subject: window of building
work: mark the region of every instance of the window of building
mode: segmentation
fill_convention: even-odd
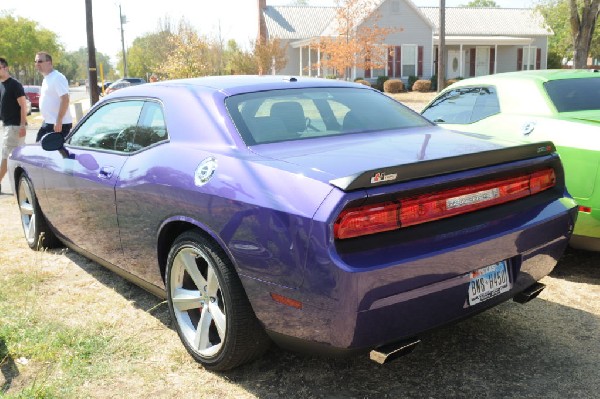
[[[523,47],[523,53],[522,70],[534,70],[536,69],[537,57],[537,47],[533,47],[529,46],[527,47]]]
[[[402,72],[401,77],[417,76],[417,45],[402,45],[401,57],[402,61]]]

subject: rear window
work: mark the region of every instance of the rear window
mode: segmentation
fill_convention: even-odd
[[[426,119],[383,94],[369,89],[353,88],[304,88],[302,89],[276,90],[231,96],[226,99],[226,106],[237,128],[247,145],[251,145],[339,135],[426,126],[431,125]]]
[[[436,123],[442,124],[446,123],[455,124],[468,124],[476,122],[499,113],[500,107],[495,87],[490,86],[484,87],[467,87],[455,89],[447,92],[436,98],[422,113],[423,116]]]
[[[558,112],[567,112],[591,110],[600,110],[600,76],[596,78],[590,78],[568,79],[548,81],[544,85],[547,93]]]

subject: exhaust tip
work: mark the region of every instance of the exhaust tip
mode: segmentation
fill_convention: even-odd
[[[412,352],[415,348],[421,341],[420,339],[414,338],[408,340],[404,340],[381,346],[375,349],[370,352],[370,359],[380,364],[385,364],[391,362],[391,361],[408,354]]]
[[[545,284],[537,282],[530,286],[520,293],[514,296],[513,299],[516,303],[524,304],[530,301],[535,298],[546,288]]]

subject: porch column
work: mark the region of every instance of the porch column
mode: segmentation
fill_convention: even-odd
[[[312,75],[312,69],[311,52],[311,47],[309,43],[308,50],[308,76],[311,77]]]
[[[302,46],[300,46],[299,49],[300,53],[299,60],[299,76],[302,76],[302,64],[303,60],[302,51]]]
[[[321,77],[321,68],[320,55],[321,57],[320,46],[318,49],[318,54],[317,52],[318,59],[317,63],[318,65],[317,76],[320,77]]]
[[[498,50],[498,46],[499,45],[495,44],[494,61],[494,74],[498,73],[497,72],[497,66]]]
[[[464,78],[464,57],[463,44],[461,43],[459,47],[460,55],[459,62],[460,60],[459,75],[459,76]]]

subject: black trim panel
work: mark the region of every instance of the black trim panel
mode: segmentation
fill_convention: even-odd
[[[421,178],[444,174],[509,162],[517,161],[542,156],[546,156],[557,151],[554,145],[551,141],[543,141],[493,150],[426,161],[402,165],[386,167],[336,179],[328,181],[330,184],[346,192],[361,189],[377,187]],[[388,176],[396,173],[395,179],[372,182],[371,179],[378,173]]]

